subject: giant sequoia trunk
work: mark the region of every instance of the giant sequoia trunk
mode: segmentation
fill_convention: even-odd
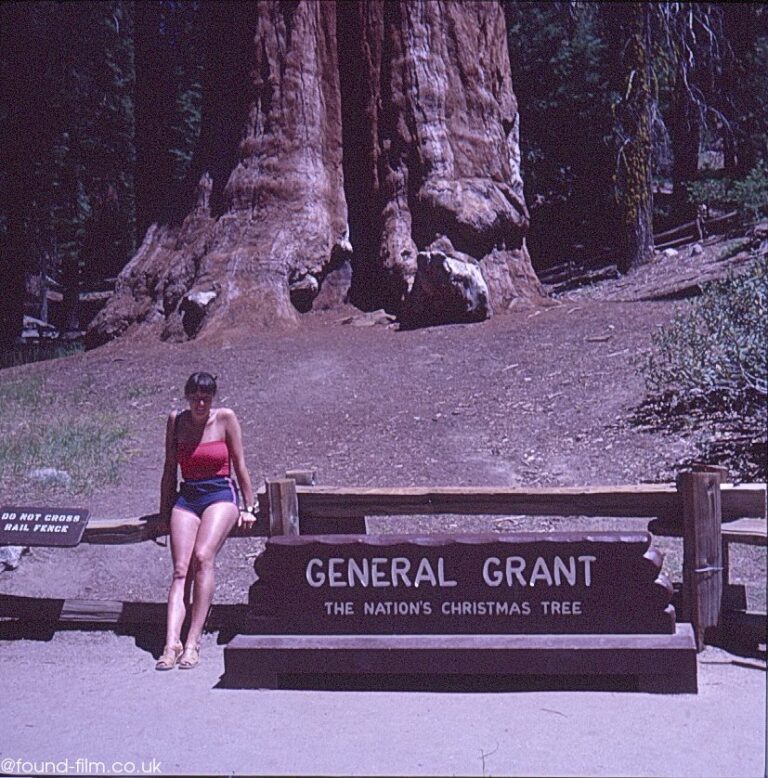
[[[209,133],[200,142],[211,163],[203,166],[196,206],[179,227],[151,227],[139,251],[120,276],[116,293],[88,331],[93,346],[140,324],[154,327],[165,338],[181,339],[224,329],[297,322],[298,312],[348,299],[364,309],[385,308],[412,325],[481,319],[519,298],[540,299],[543,293],[531,267],[524,240],[528,222],[519,169],[518,114],[510,80],[503,12],[496,3],[441,3],[418,0],[331,3],[263,1],[243,8],[251,39],[238,53],[249,69],[235,105],[244,104],[238,155],[222,191],[222,152],[212,156],[210,146],[226,137],[226,132]],[[221,90],[233,84],[231,76],[225,85],[211,85],[220,105],[204,114],[204,134],[222,112]],[[219,15],[241,6],[214,4]]]

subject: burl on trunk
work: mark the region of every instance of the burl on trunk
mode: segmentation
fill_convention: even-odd
[[[348,301],[364,309],[386,308],[406,326],[482,320],[520,297],[534,301],[544,298],[524,244],[528,220],[520,174],[517,106],[511,85],[503,11],[496,2],[367,1],[342,3],[261,1],[252,15],[252,46],[241,55],[249,60],[250,83],[242,84],[249,97],[237,162],[229,174],[219,214],[210,205],[212,181],[207,172],[201,177],[196,205],[180,226],[152,226],[137,254],[120,275],[115,294],[90,327],[87,340],[94,346],[141,324],[154,327],[164,338],[183,339],[220,330],[296,323],[300,312]]]

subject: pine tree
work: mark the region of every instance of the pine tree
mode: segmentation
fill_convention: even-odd
[[[0,287],[4,298],[0,307],[0,350],[9,348],[21,332],[27,274],[39,271],[41,257],[37,255],[40,233],[32,223],[32,213],[44,213],[43,193],[38,186],[42,168],[40,154],[51,147],[51,127],[44,121],[46,100],[50,92],[48,63],[52,50],[49,18],[52,9],[49,4],[0,3],[0,139]]]
[[[521,120],[521,162],[527,202],[531,212],[531,230],[527,239],[540,268],[559,260],[577,244],[582,244],[593,252],[615,233],[615,223],[611,173],[613,157],[607,140],[612,131],[610,79],[608,57],[610,46],[602,35],[599,10],[596,5],[575,5],[567,2],[508,3],[504,5],[507,23],[512,80],[518,102]]]
[[[174,222],[189,208],[189,178],[193,155],[199,139],[202,103],[202,81],[205,62],[200,4],[196,2],[164,2],[137,3],[135,44],[136,60],[136,186],[138,231],[141,236],[152,222]]]
[[[49,276],[65,283],[64,328],[78,328],[77,303],[83,270],[96,277],[116,274],[135,250],[133,87],[133,3],[114,0],[107,2],[59,3],[8,3],[2,5],[2,82],[4,86],[0,101],[2,124],[2,192],[0,206],[3,245],[1,273],[5,288],[14,290],[3,313],[3,347],[9,347],[21,330],[25,277],[37,276],[41,297],[41,313],[45,314],[45,289]]]
[[[725,148],[725,168],[728,175],[737,178],[745,177],[760,159],[768,161],[768,80],[765,75],[768,68],[768,9],[763,4],[733,3],[721,5],[723,44],[723,64],[717,84],[718,106],[726,119],[720,126]]]
[[[651,10],[649,2],[617,3],[604,9],[620,32],[618,39],[624,43],[620,55],[621,93],[614,107],[615,114],[616,156],[615,170],[616,198],[620,209],[619,270],[625,272],[648,261],[653,253],[652,128],[655,108],[654,85],[652,66]]]

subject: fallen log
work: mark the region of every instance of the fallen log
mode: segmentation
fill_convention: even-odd
[[[662,239],[686,230],[696,229],[697,223],[696,221],[691,221],[654,235],[654,242],[657,243]]]
[[[611,280],[619,277],[619,272],[616,265],[610,265],[610,266],[586,272],[579,275],[573,276],[564,281],[554,285],[552,291],[555,293],[560,293],[572,290],[579,287],[596,283],[607,280]]]
[[[695,232],[687,236],[666,242],[662,244],[655,244],[655,250],[660,251],[685,245],[698,241],[699,237]]]
[[[690,266],[686,267],[687,272],[671,277],[667,277],[645,284],[626,286],[607,293],[605,299],[617,302],[649,301],[687,297],[700,294],[704,285],[709,282],[723,280],[732,272],[744,272],[755,259],[750,253],[743,252],[725,260],[714,261],[691,270]]]

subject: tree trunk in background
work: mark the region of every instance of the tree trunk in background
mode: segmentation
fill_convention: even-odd
[[[726,177],[738,179],[745,177],[758,161],[760,144],[754,142],[760,137],[765,137],[766,95],[764,66],[765,54],[758,54],[763,47],[756,45],[759,39],[768,35],[768,15],[760,3],[722,3],[717,6],[722,15],[727,47],[724,63],[720,93],[722,110],[732,120],[729,126],[723,128],[724,162]]]
[[[47,33],[48,7],[30,18],[26,3],[1,3],[0,8],[0,86],[6,93],[0,103],[0,248],[0,351],[11,348],[22,331],[24,311],[26,275],[38,273],[41,241],[36,241],[33,227],[43,231],[50,225],[33,223],[31,213],[43,205],[40,194],[35,198],[34,185],[44,164],[40,159],[47,152],[48,126],[39,117],[48,117],[49,107],[45,102],[46,68],[51,47]]]
[[[211,60],[221,59],[223,49],[217,39],[203,40],[203,30],[221,31],[218,25],[204,24],[205,19],[213,23],[216,8],[207,4],[201,8],[197,2],[175,3],[141,2],[135,5],[135,131],[137,156],[135,180],[138,230],[144,236],[152,221],[181,223],[189,208],[189,198],[194,189],[189,180],[192,153],[199,141],[201,102],[201,84],[209,51]],[[243,19],[242,8],[229,2],[228,18],[239,22]],[[242,36],[242,29],[225,29],[228,42]]]
[[[673,160],[672,177],[673,181],[672,206],[676,222],[689,221],[696,217],[697,204],[689,202],[687,190],[685,184],[697,180],[699,152],[701,138],[701,121],[699,109],[687,96],[682,88],[677,88],[673,100],[673,113],[670,125],[670,132]]]
[[[140,2],[135,5],[135,69],[136,73],[135,90],[135,142],[137,153],[135,180],[137,211],[137,227],[141,235],[145,233],[168,194],[169,172],[166,165],[167,159],[161,144],[165,124],[164,111],[168,111],[166,91],[163,87],[167,78],[168,62],[164,56],[165,50],[159,35],[161,22],[162,8],[158,2]]]
[[[22,329],[24,310],[25,286],[25,268],[21,259],[26,249],[16,225],[23,222],[23,215],[20,209],[8,209],[8,228],[0,234],[0,287],[3,297],[0,307],[0,352],[12,348]]]
[[[653,256],[652,144],[651,129],[653,103],[651,62],[650,9],[647,2],[618,4],[614,7],[624,16],[627,41],[624,56],[626,79],[625,92],[617,111],[621,137],[617,173],[618,196],[622,212],[623,249],[618,265],[620,271],[625,272],[646,262]]]
[[[296,323],[298,311],[340,301],[351,282],[351,300],[367,310],[380,307],[420,320],[414,290],[422,258],[450,257],[464,266],[481,270],[493,307],[504,308],[517,298],[542,299],[544,295],[531,267],[524,239],[528,224],[519,169],[518,116],[510,79],[504,16],[497,3],[367,2],[261,2],[254,4],[210,3],[206,25],[212,32],[210,82],[205,88],[200,153],[192,168],[200,178],[197,205],[179,227],[151,227],[139,252],[120,276],[117,292],[89,329],[88,345],[97,345],[143,322],[166,338],[179,339],[234,329]]]

